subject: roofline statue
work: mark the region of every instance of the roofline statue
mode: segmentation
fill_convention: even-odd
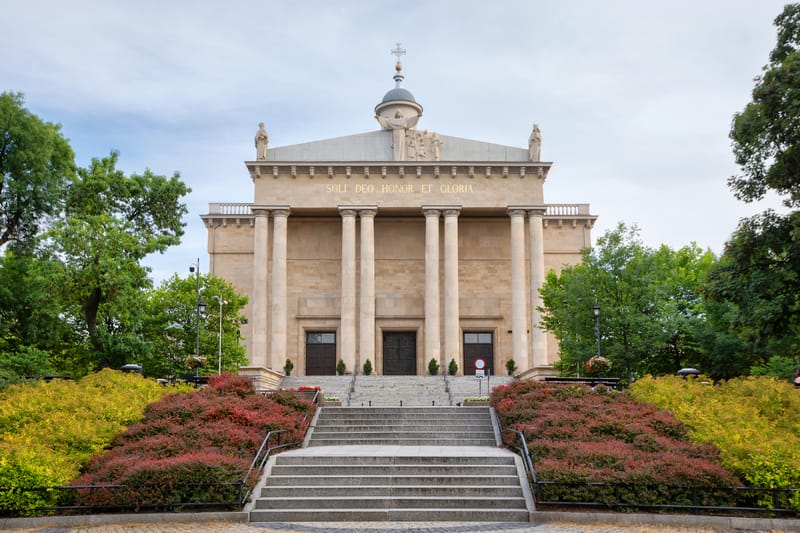
[[[532,161],[537,162],[541,160],[541,147],[542,139],[541,132],[539,128],[538,124],[534,124],[533,129],[529,138],[529,160]]]
[[[267,160],[267,154],[269,138],[268,134],[265,129],[263,122],[259,122],[259,129],[255,136],[256,160]]]

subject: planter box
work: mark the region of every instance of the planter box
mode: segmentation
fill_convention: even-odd
[[[464,400],[462,404],[464,406],[489,406],[490,402],[489,401],[469,400]]]
[[[323,401],[323,406],[341,406],[342,404],[341,400],[332,401],[326,400]]]

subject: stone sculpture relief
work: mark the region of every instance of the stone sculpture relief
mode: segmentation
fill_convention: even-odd
[[[255,136],[256,160],[267,160],[267,153],[269,138],[268,134],[265,129],[263,121],[259,125],[259,129]]]

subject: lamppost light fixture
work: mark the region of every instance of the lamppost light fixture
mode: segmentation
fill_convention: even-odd
[[[595,303],[593,307],[593,313],[595,317],[599,317],[600,315],[600,308],[599,304],[597,300],[595,300]]]

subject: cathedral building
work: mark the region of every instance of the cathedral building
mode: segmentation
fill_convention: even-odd
[[[514,359],[518,374],[532,377],[551,374],[558,355],[557,342],[540,328],[539,291],[547,271],[580,261],[580,250],[590,245],[590,231],[596,218],[585,204],[546,204],[542,190],[553,163],[541,160],[541,132],[535,124],[526,148],[500,145],[418,129],[424,108],[402,84],[404,77],[398,61],[394,85],[374,108],[380,130],[282,147],[269,147],[269,136],[262,123],[255,137],[255,158],[245,163],[254,187],[253,201],[245,203],[211,203],[207,214],[201,216],[207,228],[211,273],[224,278],[249,297],[243,334],[250,365],[240,372],[258,377],[263,387],[278,382],[288,358],[298,375],[334,375],[341,360],[347,373],[361,373],[367,359],[379,375],[426,375],[431,358],[445,370],[454,359],[461,374],[475,373],[475,360],[483,358],[492,374],[505,373],[507,360]]]

